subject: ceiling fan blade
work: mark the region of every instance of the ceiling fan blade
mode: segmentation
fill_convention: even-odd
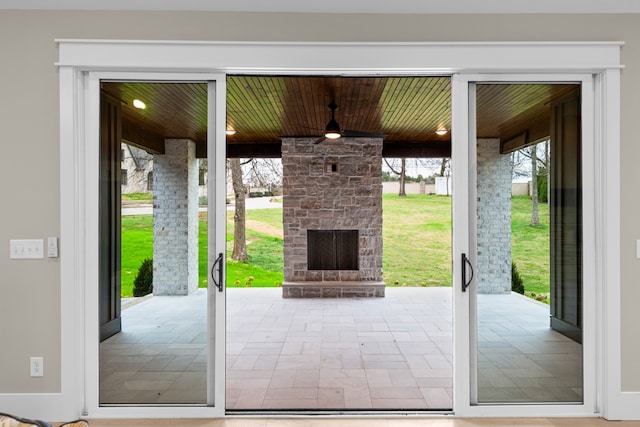
[[[321,137],[314,141],[314,145],[317,144],[318,144],[326,140],[326,137],[325,136],[321,136]]]
[[[314,127],[298,124],[297,127],[298,127],[311,130],[321,132],[325,130],[323,129]]]
[[[367,132],[361,131],[345,130],[341,133],[343,137],[347,137],[358,138],[358,137],[365,138],[384,138],[386,135],[378,133]]]

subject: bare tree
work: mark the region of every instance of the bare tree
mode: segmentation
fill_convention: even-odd
[[[259,187],[268,188],[271,192],[274,186],[280,186],[282,178],[282,165],[280,159],[251,159],[244,163],[245,167],[243,167],[244,175],[248,184]]]
[[[406,158],[401,158],[400,161],[401,162],[400,169],[398,170],[392,166],[385,157],[384,160],[389,169],[395,174],[399,176],[399,192],[398,196],[402,197],[406,197]]]
[[[551,177],[550,172],[551,172],[550,155],[550,140],[546,140],[544,143],[544,165],[546,176],[546,188],[547,192],[546,197],[547,202],[551,201],[550,200]]]
[[[539,214],[538,205],[540,201],[538,184],[540,177],[545,176],[547,185],[546,187],[547,195],[546,200],[549,200],[550,183],[550,141],[547,140],[520,150],[512,154],[512,176],[531,176],[531,182],[532,211],[531,220],[531,225],[535,226],[539,225]],[[522,158],[529,160],[530,170],[519,159]],[[540,158],[539,151],[543,152]],[[538,150],[539,146],[541,146],[541,150]]]
[[[511,153],[510,162],[511,170],[511,174],[512,180],[519,178],[529,178],[531,174],[529,169],[530,165],[530,156],[526,149],[520,149],[522,150],[517,150]]]
[[[446,195],[449,196],[449,190],[450,168],[450,158],[442,158],[440,162],[439,170],[440,169],[438,176],[446,178],[445,182],[446,188]]]
[[[234,239],[232,259],[237,260],[247,260],[248,256],[246,248],[246,222],[245,191],[243,181],[242,165],[240,159],[236,158],[229,159],[229,167],[231,171],[232,183],[235,199],[234,228]]]
[[[531,226],[540,226],[538,211],[538,199],[537,176],[537,172],[538,168],[537,163],[537,144],[530,146],[531,170],[531,177],[532,175],[531,183],[532,203]]]

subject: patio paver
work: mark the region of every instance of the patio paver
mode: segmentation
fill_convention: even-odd
[[[446,409],[452,407],[452,311],[451,288],[388,288],[386,298],[322,299],[281,299],[279,288],[228,288],[227,293],[227,385],[226,408],[232,410],[306,409]],[[205,313],[206,289],[186,297],[154,297],[123,310],[123,332],[101,343],[101,404],[155,403],[204,403],[206,394]],[[480,319],[480,385],[484,398],[504,400],[504,396],[535,400],[548,399],[551,395],[570,401],[580,395],[581,383],[576,385],[576,370],[581,370],[580,346],[548,329],[548,308],[517,296],[507,295],[496,305],[492,295],[480,295],[479,302],[495,309],[502,307],[508,310]]]

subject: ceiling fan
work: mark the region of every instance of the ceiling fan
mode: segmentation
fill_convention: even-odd
[[[314,142],[314,144],[318,144],[328,139],[333,140],[343,137],[352,137],[375,138],[384,138],[385,135],[376,133],[348,130],[341,130],[339,125],[335,118],[335,113],[338,109],[338,105],[333,102],[328,105],[328,107],[331,112],[331,118],[326,127],[323,135]]]

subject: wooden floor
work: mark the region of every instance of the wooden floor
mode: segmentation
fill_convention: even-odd
[[[608,421],[598,418],[502,418],[468,419],[458,418],[400,419],[379,418],[373,419],[337,419],[299,418],[293,419],[257,418],[232,418],[230,419],[189,419],[135,420],[128,419],[116,420],[90,420],[90,427],[171,427],[175,426],[194,427],[505,427],[509,426],[524,427],[640,427],[640,421]]]

